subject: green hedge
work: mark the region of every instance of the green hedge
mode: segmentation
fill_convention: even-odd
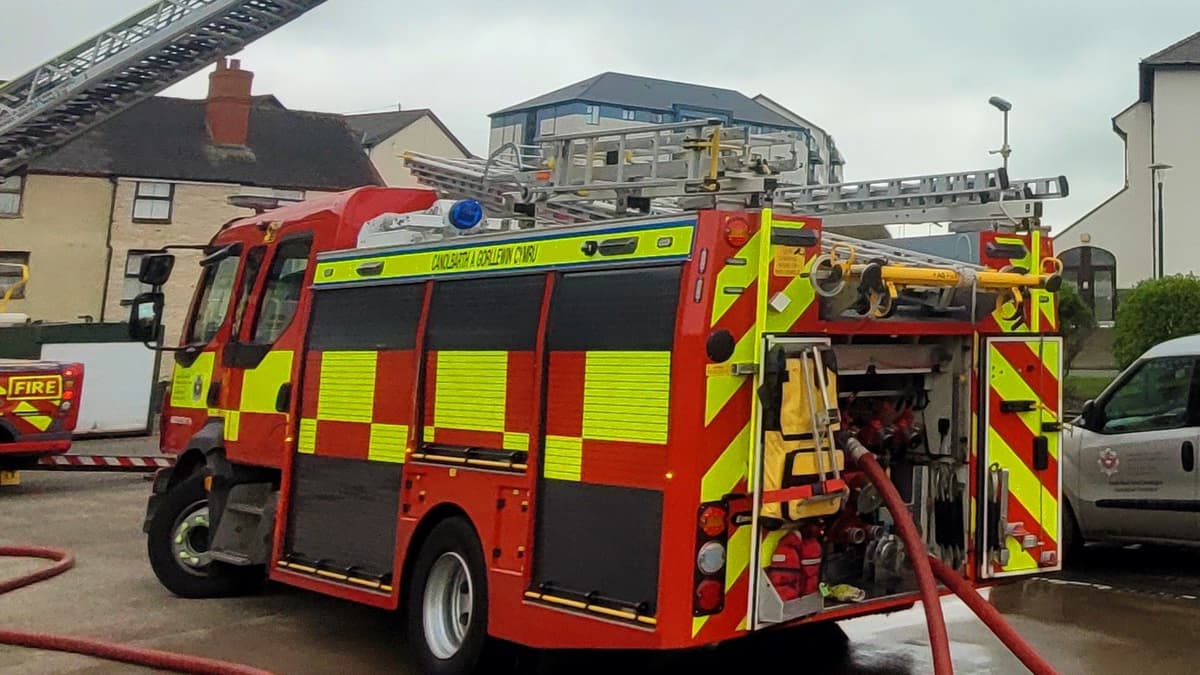
[[[1120,304],[1115,320],[1113,352],[1120,368],[1125,368],[1149,348],[1169,339],[1200,333],[1200,277],[1176,275],[1159,279],[1144,281],[1136,285]]]

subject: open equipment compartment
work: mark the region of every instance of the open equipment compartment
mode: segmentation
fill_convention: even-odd
[[[762,494],[758,514],[761,565],[755,613],[759,624],[780,623],[850,604],[916,592],[917,586],[907,554],[881,496],[863,473],[845,463],[844,438],[852,436],[874,453],[903,497],[930,552],[957,569],[965,559],[969,513],[967,492],[970,418],[971,344],[969,336],[915,336],[900,343],[893,337],[856,337],[782,341],[789,366],[778,396],[761,395],[764,442]],[[811,434],[785,429],[783,435],[797,459],[787,458],[782,473],[772,470],[772,430],[792,407],[809,410]],[[824,379],[813,369],[797,365],[798,361],[822,364]],[[810,498],[780,502],[780,497],[793,497],[811,489]],[[804,455],[805,450],[823,460],[817,468]],[[810,377],[811,387],[794,381],[797,374]],[[832,399],[828,411],[807,404],[821,402]]]

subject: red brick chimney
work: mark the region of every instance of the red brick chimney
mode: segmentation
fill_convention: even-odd
[[[245,146],[247,141],[253,73],[240,69],[240,60],[235,59],[227,63],[224,58],[217,62],[216,70],[210,74],[210,83],[206,106],[206,123],[210,139],[217,145],[226,145]]]

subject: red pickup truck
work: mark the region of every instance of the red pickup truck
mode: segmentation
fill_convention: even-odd
[[[59,454],[69,451],[78,415],[78,407],[84,372],[83,364],[77,363],[0,359],[0,471],[10,471],[30,466],[41,456]]]

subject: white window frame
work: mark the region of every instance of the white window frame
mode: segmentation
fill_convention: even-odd
[[[175,187],[174,183],[162,181],[137,181],[134,187],[134,195],[131,218],[134,223],[157,223],[164,224],[172,222]],[[166,202],[166,216],[157,216],[153,210],[148,214],[139,215],[139,207],[145,206],[152,209],[159,204]],[[166,195],[161,194],[163,186],[165,186]]]
[[[120,300],[119,305],[128,306],[137,295],[143,292],[149,292],[154,289],[148,284],[142,284],[138,279],[142,257],[159,251],[143,249],[128,249],[126,254]],[[135,265],[131,269],[131,263],[137,261]]]
[[[6,265],[0,265],[0,299],[3,297],[9,286],[19,281],[21,277],[20,272],[17,268]],[[31,255],[29,251],[0,250],[0,263],[14,263],[29,266]],[[15,291],[11,300],[25,299],[28,288],[28,283]]]
[[[7,217],[13,218],[21,216],[23,204],[23,192],[25,185],[25,176],[21,175],[14,175],[6,177],[0,177],[0,195],[16,195],[16,206],[15,210],[9,210],[2,207],[3,202],[0,202],[0,218]]]
[[[636,121],[636,111],[629,109],[622,109],[622,119],[628,121]]]
[[[595,125],[599,123],[600,109],[600,105],[588,105],[586,108],[587,120],[587,124],[591,125]]]

